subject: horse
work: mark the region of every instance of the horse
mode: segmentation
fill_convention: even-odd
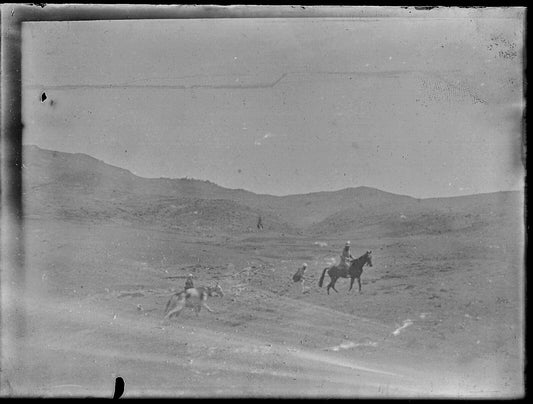
[[[176,293],[171,297],[166,306],[164,320],[169,319],[173,316],[177,317],[183,309],[185,307],[193,307],[198,317],[198,315],[203,305],[209,312],[214,312],[206,303],[208,296],[216,296],[223,297],[224,295],[223,291],[218,283],[213,287],[202,287],[190,288],[180,292]]]
[[[338,293],[335,287],[335,283],[340,277],[345,278],[351,277],[351,279],[349,291],[351,291],[355,280],[357,277],[359,288],[359,292],[361,292],[361,282],[360,277],[363,271],[364,264],[368,264],[372,268],[372,251],[367,251],[365,254],[353,260],[348,268],[340,268],[337,266],[331,266],[324,269],[319,282],[319,287],[322,287],[324,278],[326,273],[327,272],[331,280],[327,287],[327,292],[329,295],[329,289],[332,288]]]

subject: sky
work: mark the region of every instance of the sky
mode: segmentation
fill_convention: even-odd
[[[22,24],[23,143],[59,151],[85,153],[143,177],[192,178],[208,180],[228,188],[240,188],[262,194],[283,195],[336,190],[351,187],[366,186],[419,198],[451,196],[522,189],[524,172],[521,161],[521,117],[525,102],[522,95],[524,21],[522,12],[503,10],[473,18],[458,11],[438,18],[379,18],[217,19],[39,22]]]

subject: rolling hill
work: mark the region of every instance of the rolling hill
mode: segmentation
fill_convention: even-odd
[[[126,381],[130,397],[149,394],[190,396],[207,395],[308,396],[431,397],[513,397],[523,391],[523,343],[524,283],[523,192],[502,192],[451,198],[417,199],[365,187],[280,197],[224,188],[210,182],[187,179],[146,179],[83,154],[61,153],[28,146],[24,147],[23,188],[25,195],[24,256],[27,333],[14,339],[22,356],[2,376],[0,392],[15,395],[29,391],[38,396],[64,394],[92,395],[113,390],[106,384],[119,373]],[[317,284],[324,268],[334,261],[346,238],[354,241],[354,255],[371,248],[374,266],[365,268],[361,291],[348,289],[348,279],[338,280],[339,293],[329,293]],[[208,300],[215,313],[185,313],[167,324],[162,324],[165,305],[191,272],[197,285],[221,284],[226,295]],[[303,261],[309,264],[305,286],[292,283],[292,274]],[[262,214],[265,230],[257,233],[255,226],[258,215]]]
[[[240,189],[227,189],[208,181],[191,179],[141,178],[124,169],[112,166],[87,155],[44,150],[36,146],[25,146],[23,176],[26,214],[76,220],[110,221],[139,224],[145,226],[162,226],[170,230],[205,235],[221,233],[232,234],[254,231],[258,216],[262,216],[265,230],[290,234],[312,234],[320,236],[352,234],[370,228],[383,235],[418,234],[433,234],[452,231],[481,229],[493,223],[500,225],[518,225],[522,219],[523,192],[503,192],[448,198],[416,199],[408,196],[398,195],[367,187],[350,188],[337,191],[284,196],[261,195]]]

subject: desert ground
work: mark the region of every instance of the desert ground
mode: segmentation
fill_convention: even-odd
[[[28,201],[24,223],[25,269],[25,324],[17,342],[16,363],[2,369],[2,396],[112,397],[117,376],[125,380],[124,397],[388,397],[517,398],[524,394],[524,273],[523,217],[514,209],[482,225],[442,231],[383,232],[378,225],[353,226],[338,233],[272,230],[267,218],[263,232],[252,225],[244,231],[195,233],[158,224],[147,225],[121,219],[98,219],[88,214],[43,214]],[[373,266],[364,268],[361,293],[344,278],[337,282],[338,293],[317,285],[323,269],[337,260],[346,240],[350,240],[355,257],[372,250]],[[163,322],[165,306],[172,294],[183,289],[187,274],[193,273],[195,286],[221,284],[224,297],[210,297],[207,303],[215,312],[201,311],[198,316],[188,307],[176,318]],[[304,262],[308,264],[304,286],[292,282],[292,275]]]
[[[364,267],[362,293],[355,288],[348,293],[348,279],[338,281],[339,294],[318,287],[318,278],[329,257],[335,257],[337,240],[319,240],[329,245],[322,248],[306,237],[284,237],[266,232],[225,240],[199,240],[174,233],[113,225],[96,225],[28,220],[26,228],[31,285],[27,299],[27,368],[20,370],[22,378],[10,382],[13,392],[47,396],[57,395],[112,396],[115,376],[125,379],[125,396],[291,396],[298,397],[369,396],[442,396],[509,397],[521,392],[521,321],[516,308],[520,303],[519,277],[521,264],[507,245],[480,246],[466,240],[442,236],[401,239],[353,239],[354,251],[373,250],[373,268]],[[188,308],[165,325],[162,321],[164,306],[174,291],[181,290],[187,273],[195,274],[195,283],[209,285],[218,280],[225,292],[224,298],[213,297],[207,302],[217,313],[202,312],[197,316]],[[303,260],[309,264],[304,291],[290,277]]]

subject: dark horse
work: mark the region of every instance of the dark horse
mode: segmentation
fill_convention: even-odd
[[[372,252],[368,250],[365,254],[354,260],[352,262],[348,268],[340,268],[336,266],[326,267],[323,272],[319,281],[319,287],[322,287],[324,278],[326,273],[327,272],[331,280],[327,287],[327,292],[329,295],[329,289],[332,288],[337,292],[338,292],[335,288],[336,281],[340,278],[346,278],[350,277],[351,281],[349,291],[353,288],[354,281],[357,277],[359,287],[359,291],[361,291],[361,282],[360,277],[363,271],[364,264],[368,264],[372,268]]]

